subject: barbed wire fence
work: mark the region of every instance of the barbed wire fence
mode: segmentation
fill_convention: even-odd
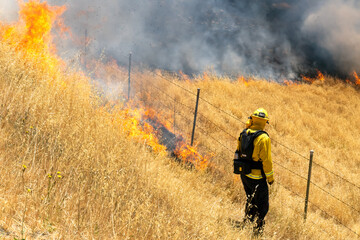
[[[145,83],[131,77],[131,64],[141,66],[141,64],[134,60],[134,58],[131,54],[129,57],[128,93],[127,98],[130,99],[131,95],[131,85],[135,84],[136,88],[144,94],[150,95],[152,100],[152,104],[157,104],[157,109],[166,112],[173,112],[173,131],[176,132],[176,129],[180,129],[182,134],[189,132],[186,136],[191,136],[190,131],[185,129],[179,125],[180,120],[190,127],[192,124],[192,116],[194,113],[195,105],[191,106],[181,101],[164,90],[164,87],[148,80],[145,87],[144,84]],[[330,192],[312,181],[310,181],[310,176],[307,178],[301,175],[280,163],[274,160],[273,163],[289,173],[293,176],[301,180],[308,182],[315,187],[331,198],[335,200],[340,204],[347,207],[352,211],[360,215],[360,210]],[[230,133],[223,127],[213,121],[200,112],[198,113],[199,123],[204,123],[212,125],[219,131],[225,134],[231,141],[236,141],[237,137]],[[210,135],[210,133],[199,124],[197,124],[196,129],[202,134],[209,138],[228,153],[230,157],[234,152],[234,149],[232,149],[217,138]],[[308,200],[308,202],[314,207],[356,236],[360,239],[360,234],[342,222],[340,219],[321,208],[312,201]],[[191,97],[197,97],[197,94],[155,71],[152,71],[153,75],[161,79],[174,86]],[[240,124],[244,125],[246,123],[236,116],[218,107],[206,99],[200,96],[199,99],[201,103],[206,103],[218,112],[231,118]],[[353,188],[360,190],[360,187],[356,184],[316,162],[312,161],[315,167],[319,168],[331,175],[343,181]],[[305,156],[297,151],[276,139],[271,138],[271,141],[275,143],[304,160],[310,161],[310,158]],[[281,182],[278,182],[279,185],[299,198],[303,200],[305,198]],[[168,101],[161,101],[159,95],[159,94],[163,95]],[[179,109],[187,111],[186,115],[181,111]],[[327,231],[320,229],[324,232],[331,236]],[[301,216],[302,214],[298,212],[295,213]],[[272,152],[276,156],[277,152]]]

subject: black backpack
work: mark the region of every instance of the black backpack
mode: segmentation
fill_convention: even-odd
[[[257,169],[261,170],[262,173],[263,171],[262,162],[260,161],[254,161],[252,158],[253,153],[254,149],[254,140],[259,136],[262,134],[267,134],[268,136],[267,132],[261,130],[251,133],[252,132],[247,133],[248,129],[244,129],[240,135],[239,140],[241,144],[241,148],[239,153],[238,151],[239,157],[238,159],[234,159],[234,174],[241,174],[245,175],[250,174],[252,169]]]

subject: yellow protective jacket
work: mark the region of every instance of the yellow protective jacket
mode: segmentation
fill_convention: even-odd
[[[254,161],[262,161],[263,167],[264,172],[266,176],[268,182],[273,182],[274,180],[272,163],[271,152],[271,140],[267,134],[261,134],[261,135],[257,137],[254,141],[254,149],[252,157]],[[252,169],[251,173],[247,175],[246,176],[253,179],[262,179],[263,177],[260,169]],[[252,133],[257,131],[260,130],[264,130],[260,127],[255,125],[251,125],[248,130]],[[241,151],[241,143],[238,139],[237,153]]]

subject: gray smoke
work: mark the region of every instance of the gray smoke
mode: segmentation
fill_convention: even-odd
[[[360,71],[360,1],[354,0],[250,0],[140,0],[104,0],[100,1],[76,0],[49,0],[50,4],[67,5],[68,9],[64,15],[66,24],[71,27],[74,38],[70,41],[63,41],[59,44],[70,53],[74,51],[84,51],[84,42],[85,32],[91,40],[86,50],[87,55],[98,56],[103,50],[106,55],[114,58],[121,64],[127,64],[128,53],[132,52],[135,65],[140,63],[150,67],[195,74],[208,70],[212,70],[219,74],[236,74],[253,75],[277,80],[295,78],[302,74],[312,73],[317,69],[323,72],[339,76],[346,76],[355,70]]]
[[[360,1],[352,0],[348,1],[334,0],[329,2],[307,15],[303,23],[301,30],[310,39],[310,43],[315,45],[317,49],[313,56],[318,56],[318,59],[313,59],[319,61],[319,66],[324,69],[333,74],[339,74],[346,75],[355,70],[360,71]]]

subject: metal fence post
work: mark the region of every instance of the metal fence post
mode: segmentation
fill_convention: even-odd
[[[308,202],[309,196],[310,185],[311,173],[312,165],[314,150],[310,150],[310,158],[309,162],[308,177],[307,186],[305,202],[304,215],[304,222],[306,221],[307,215]]]
[[[175,137],[176,135],[176,131],[175,133],[176,129],[175,131],[176,123],[176,102],[174,98],[174,112],[173,121],[174,119],[173,126],[173,130]]]
[[[128,100],[130,100],[130,93],[131,87],[130,83],[131,75],[131,58],[132,54],[130,51],[129,58],[129,62],[128,77]]]
[[[197,92],[197,97],[195,110],[194,117],[193,127],[191,141],[191,146],[193,146],[193,143],[195,131],[196,121],[198,108],[199,98],[200,93],[200,89],[198,87]]]

